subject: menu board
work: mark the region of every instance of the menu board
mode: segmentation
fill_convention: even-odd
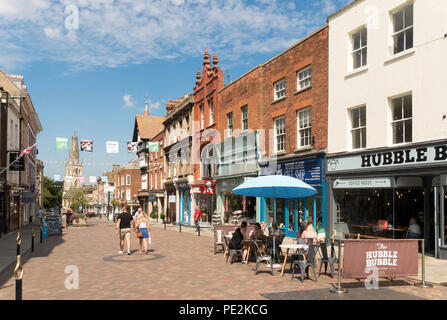
[[[47,215],[46,220],[48,223],[48,235],[61,235],[62,233],[62,220],[61,216],[57,215],[53,216],[48,216]]]

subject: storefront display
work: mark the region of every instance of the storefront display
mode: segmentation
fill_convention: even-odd
[[[358,235],[362,238],[384,238],[399,239],[413,237],[425,239],[426,251],[438,258],[447,259],[446,219],[447,157],[447,145],[442,143],[433,144],[425,143],[419,143],[405,148],[388,148],[371,152],[355,152],[342,156],[328,157],[327,164],[327,181],[331,196],[329,200],[330,223],[329,228],[336,231],[339,238],[346,237],[346,234]]]
[[[308,159],[296,159],[278,163],[276,168],[273,172],[271,168],[261,168],[262,175],[275,174],[279,174],[297,178],[309,184],[317,190],[317,194],[311,197],[304,199],[289,199],[291,200],[277,199],[261,198],[261,221],[264,221],[269,227],[274,220],[280,229],[284,230],[287,236],[292,237],[296,237],[301,231],[301,222],[310,218],[312,221],[316,230],[318,226],[326,227],[326,199],[326,187],[323,169],[323,157],[319,157]]]

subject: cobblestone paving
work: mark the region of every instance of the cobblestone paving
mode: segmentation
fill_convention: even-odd
[[[382,290],[366,290],[362,282],[352,280],[345,280],[345,286],[350,288],[351,294],[341,297],[328,293],[329,288],[335,284],[336,280],[322,274],[318,282],[307,279],[302,284],[298,278],[291,280],[291,275],[287,272],[284,277],[280,277],[278,269],[273,277],[269,272],[262,272],[255,275],[253,269],[255,264],[244,265],[239,263],[226,264],[222,253],[213,255],[211,238],[193,234],[157,228],[152,228],[152,251],[146,255],[137,252],[137,239],[132,234],[132,248],[134,252],[131,256],[118,254],[118,238],[114,230],[114,224],[103,220],[90,220],[88,227],[78,228],[68,228],[62,237],[49,237],[46,242],[38,251],[24,257],[23,299],[125,299],[167,299],[208,300],[221,299],[225,300],[280,299],[380,299],[427,299],[447,299],[447,287],[437,285],[431,289],[423,289],[413,286],[414,281],[399,279],[393,282],[381,281]],[[10,269],[0,275],[0,299],[15,299],[14,278]],[[70,265],[78,266],[79,272],[79,289],[67,290],[64,284],[66,277],[65,268]]]

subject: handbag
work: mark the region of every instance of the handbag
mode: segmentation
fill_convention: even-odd
[[[143,234],[142,236],[142,232],[136,232],[136,236],[139,238],[142,238]]]

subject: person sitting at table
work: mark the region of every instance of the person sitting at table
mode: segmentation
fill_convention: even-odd
[[[265,222],[261,222],[261,229],[263,233],[266,237],[268,236],[269,232],[268,228]]]
[[[311,219],[307,219],[309,220],[303,222],[303,228],[304,230],[301,235],[301,238],[313,239],[313,243],[315,244],[320,240],[316,232],[313,227],[313,224]]]
[[[243,245],[242,246],[242,241],[247,238],[246,237],[246,232],[247,222],[243,221],[241,224],[240,228],[237,228],[233,234],[229,244],[229,249],[239,250],[243,250],[242,257],[242,263],[245,263],[245,258],[247,254],[247,249],[249,248]]]
[[[420,226],[418,225],[416,220],[415,218],[411,218],[407,232],[407,238],[416,239],[420,238],[421,236],[422,235]]]

